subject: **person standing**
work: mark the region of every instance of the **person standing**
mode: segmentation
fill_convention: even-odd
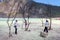
[[[27,31],[28,30],[27,25],[27,21],[25,19],[25,31]]]
[[[18,20],[17,20],[14,22],[15,34],[17,34],[17,30],[18,24]]]
[[[49,24],[48,20],[46,20],[45,25],[44,32],[48,33]]]

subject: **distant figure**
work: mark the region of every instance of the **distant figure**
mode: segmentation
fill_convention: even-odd
[[[49,24],[48,20],[46,20],[45,25],[44,32],[48,33]]]
[[[25,19],[25,31],[27,31],[27,21]]]
[[[16,35],[17,33],[18,22],[17,19],[14,23],[15,33]]]

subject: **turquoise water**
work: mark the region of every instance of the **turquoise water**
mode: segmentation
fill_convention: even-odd
[[[40,18],[29,18],[29,20],[35,20],[36,21],[42,19]],[[7,21],[8,19],[8,18],[0,18],[0,21]],[[25,19],[22,18],[15,18],[15,20],[20,20],[18,21],[23,20]],[[9,19],[11,21],[12,20],[14,19],[12,18]],[[27,17],[26,19],[28,20]]]

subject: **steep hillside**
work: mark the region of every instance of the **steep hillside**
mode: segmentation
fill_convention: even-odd
[[[20,18],[22,17],[22,12],[24,12],[24,16],[27,17],[29,15],[29,17],[31,17],[31,18],[41,18],[41,17],[60,17],[60,7],[57,6],[53,6],[53,5],[47,5],[47,4],[43,4],[43,3],[37,3],[31,0],[6,0],[0,3],[0,17],[4,18],[3,17],[8,17],[8,16],[11,13],[11,17],[13,17],[14,14],[17,13],[17,16],[15,16]],[[21,2],[19,3],[20,6],[18,6],[18,2]],[[23,10],[20,7],[22,7],[23,8]],[[24,6],[26,6],[24,7]],[[23,10],[25,10],[23,11]],[[25,4],[26,4],[26,5]],[[2,15],[2,16],[1,16]],[[4,16],[3,16],[4,15]]]

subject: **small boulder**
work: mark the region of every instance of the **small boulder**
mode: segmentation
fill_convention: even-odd
[[[40,32],[40,36],[46,38],[48,34],[49,33],[44,32]]]

